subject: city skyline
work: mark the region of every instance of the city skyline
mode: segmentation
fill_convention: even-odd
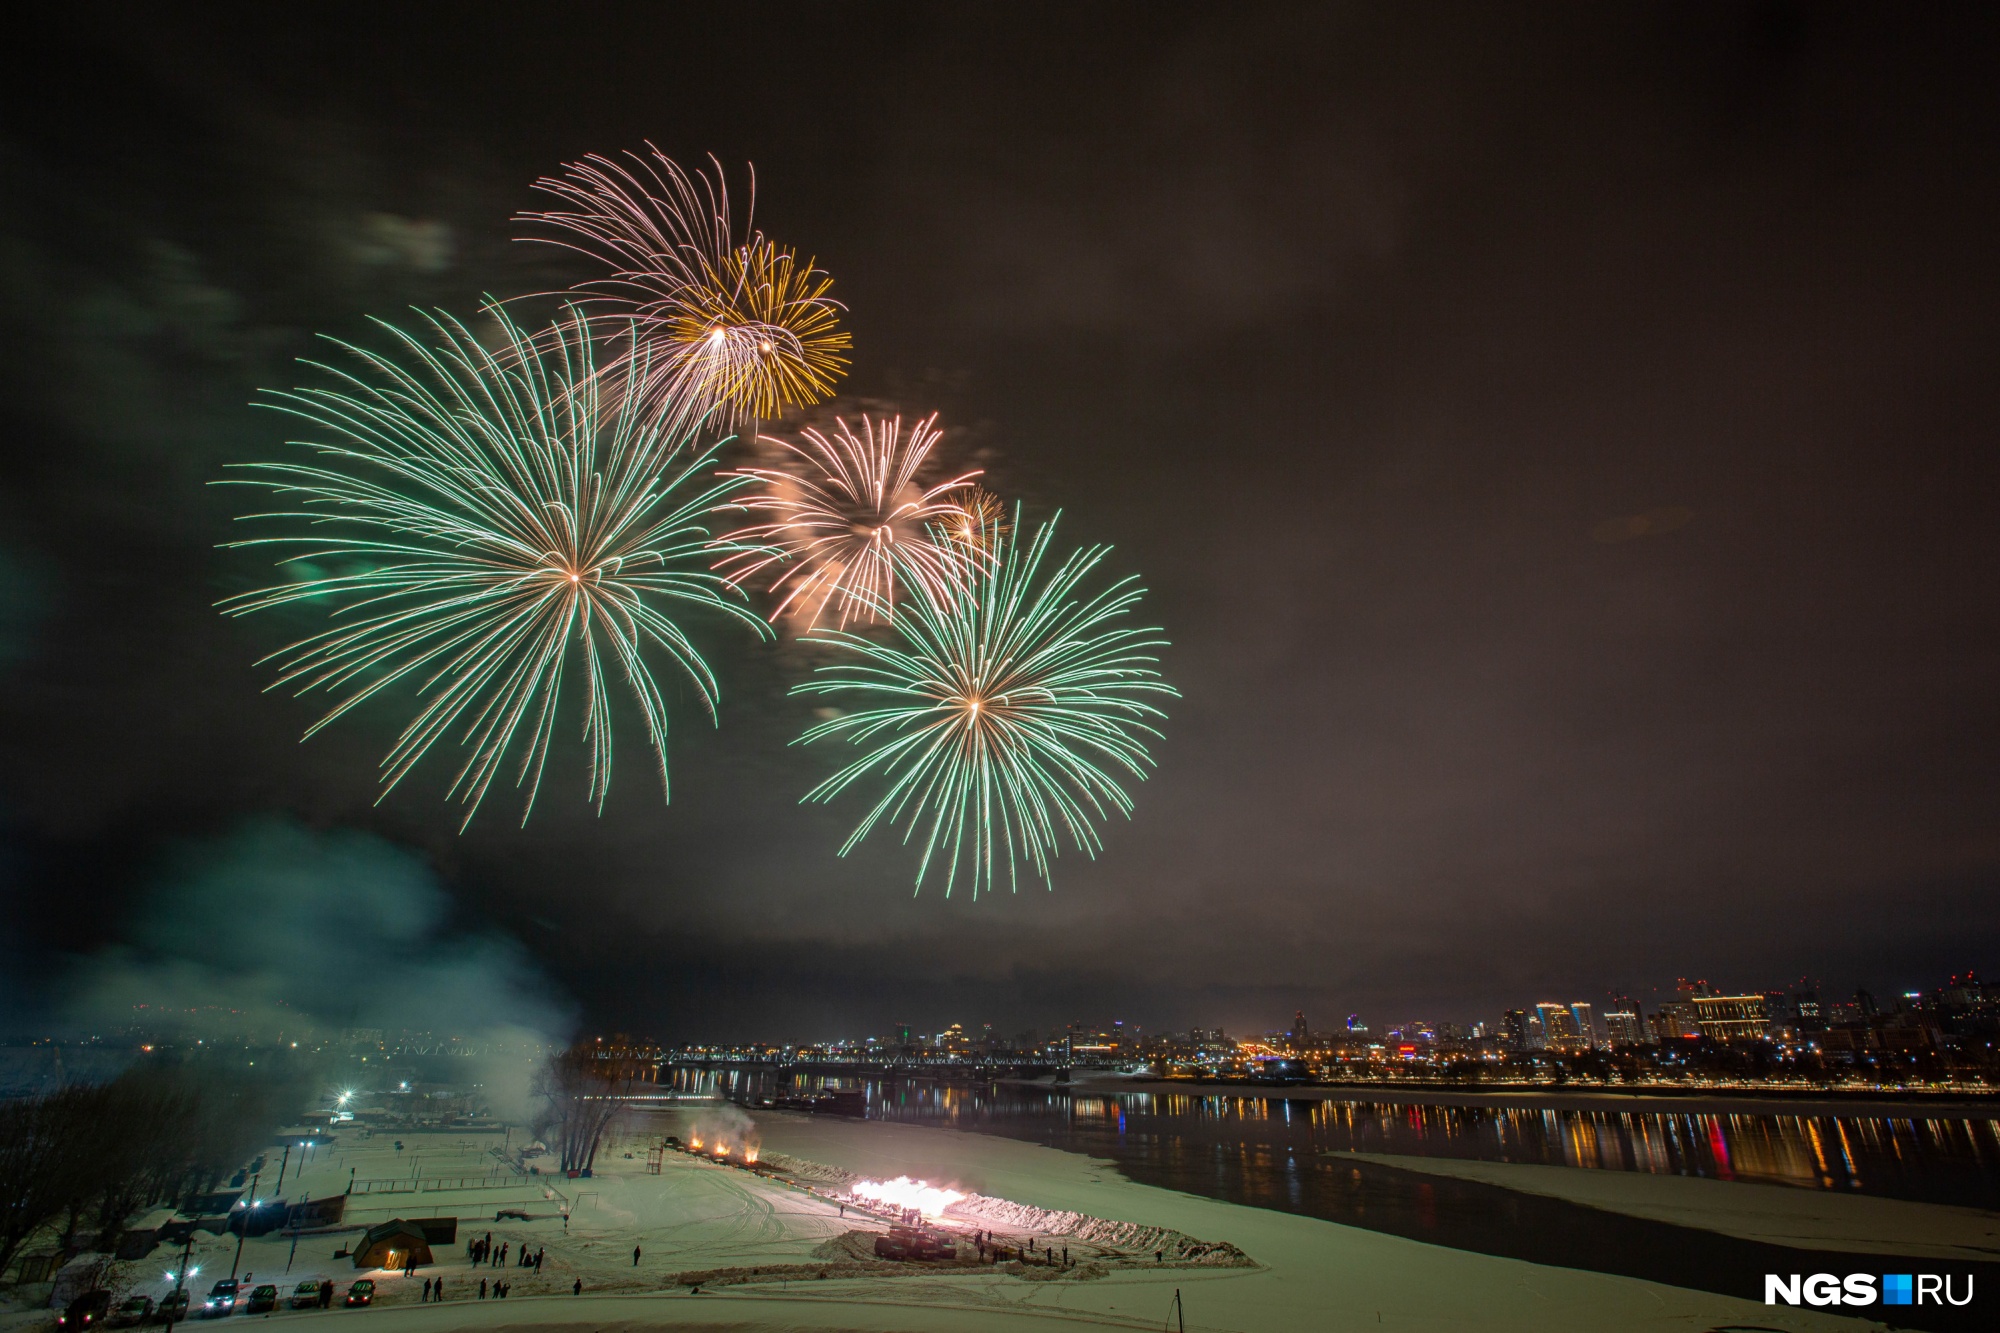
[[[2000,982],[1985,982],[1970,970],[1924,988],[1877,994],[1863,986],[1839,992],[1810,977],[1776,988],[1719,988],[1705,979],[1682,977],[1637,999],[1629,989],[1607,991],[1597,998],[1524,1002],[1483,1017],[1434,1019],[1417,1016],[1371,1020],[1358,1009],[1334,1017],[1332,1026],[1313,1026],[1304,1009],[1294,1010],[1290,1024],[1150,1024],[1140,1017],[1074,1018],[1052,1025],[978,1019],[925,1024],[899,1021],[865,1032],[744,1036],[711,1033],[666,1035],[637,1026],[613,1036],[655,1047],[743,1044],[804,1048],[874,1045],[896,1047],[960,1040],[1030,1044],[1088,1035],[1090,1040],[1212,1035],[1216,1041],[1262,1038],[1354,1040],[1377,1044],[1402,1040],[1492,1040],[1515,1049],[1583,1050],[1656,1043],[1661,1036],[1727,1038],[1731,1028],[1751,1037],[1787,1028],[1787,1038],[1903,1012],[1992,1006],[2000,1019]],[[291,1026],[245,1026],[254,1016],[222,1005],[170,1011],[140,1002],[94,1031],[75,1029],[34,1035],[35,1043],[189,1041],[202,1034],[282,1047],[288,1037],[330,1045],[383,1041],[390,1028],[326,1027],[302,1015],[289,1018]],[[418,1033],[405,1029],[401,1041],[459,1047],[467,1040],[441,1028]],[[498,1049],[541,1043],[524,1033],[492,1043]]]

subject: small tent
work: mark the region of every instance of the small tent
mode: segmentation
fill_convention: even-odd
[[[352,1256],[356,1269],[401,1269],[411,1265],[429,1265],[434,1262],[431,1249],[432,1244],[452,1244],[456,1234],[456,1218],[410,1220],[396,1219],[369,1228]]]

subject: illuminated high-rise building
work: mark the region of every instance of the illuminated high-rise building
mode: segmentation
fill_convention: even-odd
[[[1763,994],[1729,995],[1703,994],[1692,999],[1696,1026],[1702,1035],[1719,1042],[1733,1042],[1766,1039],[1770,1034],[1770,1018]]]
[[[1646,1030],[1641,1013],[1629,1003],[1609,1008],[1603,1016],[1609,1045],[1614,1049],[1630,1049],[1646,1043]]]
[[[1611,995],[1603,1018],[1608,1044],[1615,1049],[1627,1049],[1650,1043],[1652,1036],[1640,1006],[1627,994],[1621,992]]]
[[[1595,1049],[1599,1044],[1593,1017],[1592,1005],[1587,1002],[1574,1002],[1569,1007],[1577,1028],[1578,1036],[1586,1049]]]
[[[1700,1036],[1701,1032],[1695,1021],[1694,1007],[1691,1000],[1677,1000],[1662,1003],[1654,1020],[1655,1035],[1661,1039],[1687,1038]]]
[[[1570,1006],[1553,1002],[1542,1002],[1536,1006],[1541,1023],[1544,1046],[1549,1050],[1564,1053],[1574,1053],[1589,1049]]]

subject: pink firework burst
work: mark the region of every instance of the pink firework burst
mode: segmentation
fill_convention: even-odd
[[[899,582],[916,581],[940,591],[965,574],[964,565],[981,557],[979,551],[945,537],[944,524],[963,515],[962,501],[976,489],[977,469],[927,487],[917,479],[939,437],[935,413],[904,431],[901,416],[880,423],[863,414],[858,433],[837,417],[831,437],[816,429],[805,429],[798,444],[764,435],[759,439],[787,452],[789,468],[745,468],[734,474],[761,484],[736,502],[763,521],[728,536],[739,552],[723,561],[730,578],[739,584],[774,569],[769,587],[778,601],[770,619],[792,616],[811,629],[832,613],[839,625],[880,620],[893,613]]]

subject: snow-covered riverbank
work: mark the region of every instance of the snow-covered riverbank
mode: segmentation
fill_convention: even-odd
[[[1875,1328],[1866,1322],[1626,1279],[1457,1251],[1272,1210],[1245,1207],[1129,1182],[1103,1161],[1013,1140],[918,1126],[763,1113],[756,1124],[766,1153],[824,1165],[826,1178],[912,1176],[980,1195],[974,1225],[1038,1236],[1038,1247],[1094,1235],[1111,1251],[1170,1234],[1233,1246],[1249,1264],[1206,1263],[1140,1253],[1094,1271],[841,1263],[835,1241],[886,1225],[783,1181],[673,1153],[650,1175],[637,1137],[611,1147],[593,1180],[524,1180],[506,1188],[354,1197],[367,1214],[458,1216],[460,1245],[416,1278],[381,1275],[381,1303],[371,1312],[277,1314],[271,1318],[360,1320],[377,1333],[478,1327],[515,1330],[587,1324],[595,1330],[650,1326],[807,1330],[950,1329],[981,1333],[1064,1326],[1160,1328],[1179,1292],[1189,1330],[1380,1330],[1695,1333],[1731,1324],[1800,1331]],[[458,1171],[489,1157],[474,1136],[409,1138],[401,1155],[385,1140],[348,1139],[302,1181],[314,1193],[402,1165],[422,1151],[421,1170]],[[272,1237],[247,1242],[242,1266],[262,1281],[325,1273],[344,1284],[360,1274],[330,1254],[343,1237],[305,1237],[287,1274],[288,1241]],[[542,1271],[469,1265],[462,1241],[491,1232],[497,1244],[547,1250]],[[198,1254],[204,1278],[227,1271],[234,1240],[210,1239]],[[643,1117],[646,1133],[686,1133],[694,1111],[679,1110]],[[445,1303],[420,1303],[423,1278],[444,1276]],[[513,1283],[509,1299],[477,1299],[480,1281]],[[696,1273],[719,1274],[696,1295],[685,1280]],[[529,1220],[492,1221],[500,1210],[526,1211]]]
[[[1624,1214],[1746,1239],[1799,1248],[1990,1262],[2000,1257],[2000,1215],[1976,1209],[1757,1183],[1732,1182],[1652,1173],[1374,1153],[1355,1153],[1364,1160],[1416,1172],[1481,1182]]]

